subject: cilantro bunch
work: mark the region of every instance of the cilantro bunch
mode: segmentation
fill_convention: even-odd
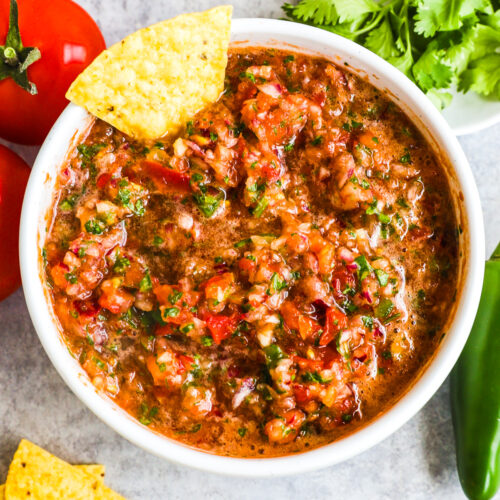
[[[448,105],[453,97],[448,90],[454,88],[464,92],[471,91],[500,100],[500,0],[384,0],[377,2],[370,0],[302,0],[296,5],[285,3],[282,7],[289,19],[321,28],[358,42],[388,61],[413,80],[440,109]]]

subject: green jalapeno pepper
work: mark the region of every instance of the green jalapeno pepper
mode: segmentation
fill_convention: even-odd
[[[494,496],[500,485],[500,243],[486,265],[484,283],[478,312],[468,341],[451,375],[451,399],[458,471],[462,488],[470,500],[488,500]]]

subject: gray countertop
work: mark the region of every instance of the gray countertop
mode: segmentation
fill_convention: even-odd
[[[204,498],[218,499],[285,498],[390,499],[404,497],[409,500],[463,498],[456,473],[449,403],[448,381],[415,417],[389,438],[365,453],[342,464],[315,472],[292,477],[253,480],[223,477],[170,464],[145,452],[126,441],[105,425],[73,395],[52,366],[38,340],[25,305],[21,289],[0,304],[0,436],[0,483],[4,480],[13,453],[20,439],[25,437],[72,463],[102,462],[107,468],[107,483],[129,499],[167,499]],[[108,43],[113,43],[134,30],[180,13],[202,10],[220,3],[214,0],[77,0],[98,22]],[[470,162],[480,192],[486,229],[486,248],[489,255],[500,238],[499,149],[500,124],[479,133],[459,138]],[[233,0],[236,17],[280,17],[281,0]],[[38,149],[13,147],[32,163]]]

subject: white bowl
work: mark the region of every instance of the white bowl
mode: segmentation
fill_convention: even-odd
[[[151,431],[140,424],[110,400],[98,394],[79,364],[69,353],[60,335],[50,301],[43,285],[41,253],[46,232],[46,212],[50,205],[57,170],[78,133],[88,125],[89,117],[84,110],[73,105],[68,106],[57,121],[41,149],[32,171],[25,195],[20,228],[20,256],[23,286],[28,309],[39,337],[51,361],[70,388],[93,412],[113,429],[135,444],[159,456],[181,464],[213,472],[245,476],[275,476],[302,472],[338,463],[367,449],[387,437],[413,416],[431,397],[449,374],[465,343],[476,313],[482,285],[484,262],[484,231],[479,197],[470,168],[458,142],[442,116],[418,88],[390,64],[353,42],[319,29],[284,21],[263,19],[236,19],[232,25],[232,40],[241,44],[279,47],[288,44],[297,49],[323,55],[342,65],[346,62],[353,72],[369,79],[375,86],[390,93],[394,99],[411,117],[440,155],[447,158],[451,167],[448,173],[455,202],[455,209],[462,226],[460,267],[462,290],[457,299],[454,317],[441,344],[417,381],[390,409],[358,431],[333,443],[314,450],[282,458],[242,459],[218,456],[193,449]]]

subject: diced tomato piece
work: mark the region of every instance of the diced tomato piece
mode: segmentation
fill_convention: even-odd
[[[292,302],[286,301],[282,305],[280,310],[285,322],[290,329],[297,330],[302,338],[304,339],[312,337],[321,329],[320,325],[310,317],[300,312],[296,306]]]
[[[277,159],[272,162],[267,162],[262,166],[261,170],[262,176],[266,179],[271,183],[276,182],[282,175],[282,169],[279,164]]]
[[[63,263],[60,263],[53,266],[50,272],[54,285],[63,290],[64,290],[71,284],[66,280],[66,275],[69,271],[69,267]]]
[[[317,254],[318,261],[319,267],[319,272],[322,274],[327,274],[331,272],[334,266],[335,262],[335,249],[333,245],[327,242],[323,247]]]
[[[97,364],[91,357],[87,359],[86,359],[82,365],[83,368],[88,375],[92,378],[93,378],[104,373],[104,367],[100,367],[103,365]]]
[[[344,291],[348,288],[354,289],[356,286],[356,279],[352,271],[348,271],[348,270],[344,268],[335,271],[332,277],[331,283],[333,288],[335,297],[340,300],[344,297]]]
[[[238,107],[241,107],[242,103],[247,100],[251,98],[255,97],[258,91],[254,83],[247,79],[245,79],[239,83],[238,87],[237,92],[234,97],[235,103]]]
[[[256,262],[253,260],[246,258],[248,257],[243,257],[243,258],[239,260],[238,265],[241,270],[246,272],[248,273],[253,272],[256,268]]]
[[[312,100],[317,104],[322,107],[323,107],[326,102],[327,97],[326,90],[322,89],[317,91],[312,95]]]
[[[193,315],[189,310],[181,309],[177,306],[169,307],[171,306],[161,306],[160,309],[163,321],[170,324],[181,325],[192,321]]]
[[[180,354],[179,356],[178,354],[179,359],[183,366],[186,370],[191,368],[193,366],[191,366],[194,362],[194,358],[190,356]]]
[[[114,314],[117,314],[125,312],[130,308],[134,301],[134,296],[120,287],[114,279],[103,281],[101,288],[102,293],[98,301],[99,305]]]
[[[294,393],[296,401],[300,404],[303,404],[308,402],[312,400],[313,398],[312,392],[308,386],[299,384],[297,384],[293,386]]]
[[[170,307],[175,305],[179,308],[179,305],[189,308],[197,304],[201,295],[200,292],[190,291],[182,291],[179,286],[165,285],[154,284],[153,291],[160,305],[164,305]]]
[[[217,417],[222,417],[223,415],[220,409],[216,407],[213,407],[212,410],[209,415]]]
[[[299,366],[302,370],[307,371],[321,371],[324,367],[324,362],[321,360],[314,360],[298,356],[294,356],[294,360]]]
[[[298,319],[300,314],[301,314],[297,307],[290,301],[287,301],[282,304],[280,311],[283,317],[285,322],[289,328],[294,330],[298,330],[299,324]]]
[[[175,305],[171,303],[169,297],[174,297],[174,295],[179,293],[178,287],[176,287],[169,285],[159,285],[154,287],[153,291],[160,305]]]
[[[292,251],[299,254],[307,251],[309,247],[309,242],[307,238],[304,234],[296,232],[292,234],[287,238],[286,243],[287,247]]]
[[[302,411],[295,409],[286,411],[280,419],[280,417],[272,419],[265,425],[264,430],[270,442],[279,443],[287,443],[293,441],[296,437],[299,429],[305,419],[305,415]]]
[[[219,302],[223,302],[231,294],[234,282],[234,273],[223,273],[223,274],[214,276],[207,281],[204,286],[205,288],[205,295],[207,299],[217,300]]]
[[[174,332],[176,328],[174,324],[172,323],[168,323],[170,324],[162,325],[157,325],[154,332],[155,336],[159,336],[157,337],[172,335]]]
[[[157,162],[149,160],[142,160],[141,165],[143,172],[154,180],[172,189],[180,189],[186,191],[190,191],[190,186],[189,181],[190,179],[188,174],[171,169]]]
[[[93,317],[97,315],[101,309],[101,308],[95,298],[84,300],[75,300],[73,303],[74,309],[78,312],[80,316]]]
[[[102,189],[108,184],[111,179],[111,174],[107,173],[100,175],[97,179],[96,184],[98,188]]]
[[[312,102],[304,96],[296,94],[287,96],[286,89],[282,88],[278,82],[274,83],[278,95],[274,96],[262,91],[257,94],[256,98],[247,100],[240,109],[243,123],[254,132],[263,145],[270,151],[273,146],[286,144],[299,133],[306,124]]]
[[[319,343],[323,346],[329,344],[336,336],[339,332],[347,327],[348,318],[344,313],[335,307],[332,307],[327,310],[326,314],[326,318],[324,332],[321,337]]]
[[[299,334],[304,340],[308,338],[314,337],[315,335],[321,328],[319,324],[311,318],[305,315],[301,315],[299,318]]]
[[[123,285],[134,288],[139,288],[141,280],[145,277],[145,272],[141,264],[136,260],[135,261],[131,260],[130,265],[126,268]]]
[[[226,316],[218,314],[214,314],[206,313],[203,318],[206,323],[209,330],[215,343],[218,345],[225,339],[233,334],[240,320],[240,315],[236,313],[230,316]]]
[[[161,352],[156,356],[152,355],[147,357],[146,361],[146,365],[154,380],[154,385],[163,385],[167,382],[172,382],[177,385],[180,381],[180,374],[184,373],[186,369],[176,354],[169,351]]]
[[[312,230],[308,237],[309,238],[309,242],[310,250],[316,254],[318,254],[327,243],[326,241],[318,230]]]

